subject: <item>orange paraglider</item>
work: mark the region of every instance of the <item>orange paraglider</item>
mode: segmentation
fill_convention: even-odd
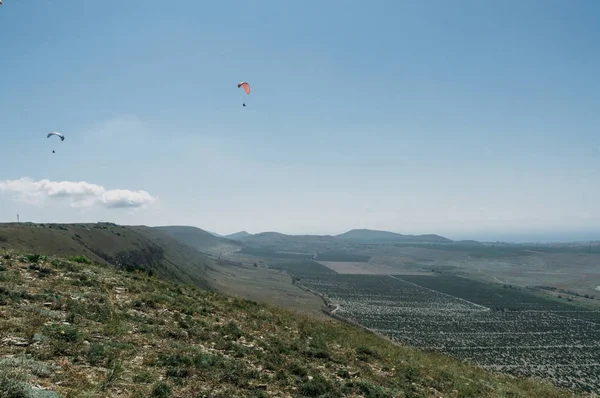
[[[250,93],[250,87],[248,83],[244,81],[239,83],[238,84],[237,86],[238,88],[243,87],[243,88],[247,95],[251,94]],[[243,106],[245,107],[246,106],[245,102],[243,102]]]

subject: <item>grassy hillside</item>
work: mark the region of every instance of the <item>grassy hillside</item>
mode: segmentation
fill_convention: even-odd
[[[385,231],[381,231],[365,229],[355,229],[336,236],[336,238],[354,243],[373,244],[398,243],[448,243],[452,242],[451,240],[440,236],[431,234],[423,235],[406,235]]]
[[[153,228],[166,233],[181,242],[201,252],[216,256],[239,249],[239,245],[229,239],[217,237],[210,233],[199,228],[187,226],[162,226]]]
[[[190,282],[200,286],[206,286],[205,277],[206,268],[212,264],[212,260],[157,229],[141,226],[120,226],[107,223],[85,224],[48,224],[10,223],[0,225],[0,250],[13,250],[64,256],[65,257],[83,255],[95,262],[129,268],[141,267],[150,269],[162,276],[184,282]]]
[[[349,247],[348,243],[331,236],[309,235],[289,235],[273,232],[264,232],[246,237],[243,240],[245,246],[249,247],[266,249],[276,251],[282,251],[304,253],[311,253],[323,251],[344,249]]]
[[[543,383],[489,373],[445,357],[423,353],[399,346],[356,327],[333,320],[324,320],[188,286],[177,285],[139,271],[127,272],[99,264],[84,265],[56,258],[25,257],[0,252],[0,390],[0,396],[10,397],[298,397],[565,397],[573,395]]]

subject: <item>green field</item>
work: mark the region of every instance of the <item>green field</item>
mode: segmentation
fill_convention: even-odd
[[[450,275],[429,276],[409,275],[402,275],[400,279],[431,289],[457,297],[494,309],[513,311],[545,311],[570,313],[572,317],[591,320],[595,320],[600,326],[600,311],[594,311],[589,308],[570,303],[565,300],[556,299],[539,294],[535,294],[528,289],[514,287],[509,285],[505,285],[485,283]]]
[[[290,274],[294,275],[305,274],[310,274],[314,273],[319,274],[330,274],[335,272],[329,268],[315,261],[309,260],[298,261],[290,260],[268,260],[266,262],[270,268],[279,269],[284,270]]]
[[[367,255],[357,254],[350,252],[328,251],[324,252],[318,253],[317,258],[318,261],[328,261],[351,262],[368,262],[371,257]]]

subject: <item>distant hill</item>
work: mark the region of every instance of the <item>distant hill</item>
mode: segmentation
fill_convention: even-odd
[[[163,277],[199,286],[206,287],[206,269],[213,264],[213,260],[158,229],[144,226],[121,226],[110,223],[82,224],[52,224],[10,223],[0,225],[0,250],[13,250],[62,256],[66,257],[84,255],[92,261],[123,268],[143,268],[150,269]]]
[[[338,250],[350,247],[348,243],[331,236],[311,235],[288,235],[275,232],[264,232],[248,236],[243,239],[244,246],[279,251],[311,253],[323,251]]]
[[[231,234],[227,235],[224,237],[232,240],[243,241],[252,235],[245,231],[241,231]]]
[[[367,244],[377,244],[410,243],[451,243],[451,240],[438,235],[431,234],[421,235],[405,235],[391,232],[365,229],[354,229],[343,234],[337,235],[336,238],[349,242]]]
[[[458,241],[453,242],[458,245],[463,245],[480,246],[484,246],[486,245],[481,242],[473,240],[462,240]]]
[[[214,235],[206,231],[196,227],[186,226],[161,226],[154,228],[167,234],[181,242],[201,252],[216,256],[239,249],[239,245],[229,239],[214,236]]]

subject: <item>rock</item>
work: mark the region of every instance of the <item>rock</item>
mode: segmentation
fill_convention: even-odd
[[[36,333],[35,335],[34,333],[33,340],[35,342],[40,343],[46,340],[47,338],[47,337],[40,333]]]
[[[29,346],[29,342],[26,339],[18,337],[7,337],[2,340],[3,345],[4,344],[16,346],[23,347]]]
[[[353,372],[348,372],[349,377],[351,378],[356,377],[360,375],[360,371],[355,371]]]

